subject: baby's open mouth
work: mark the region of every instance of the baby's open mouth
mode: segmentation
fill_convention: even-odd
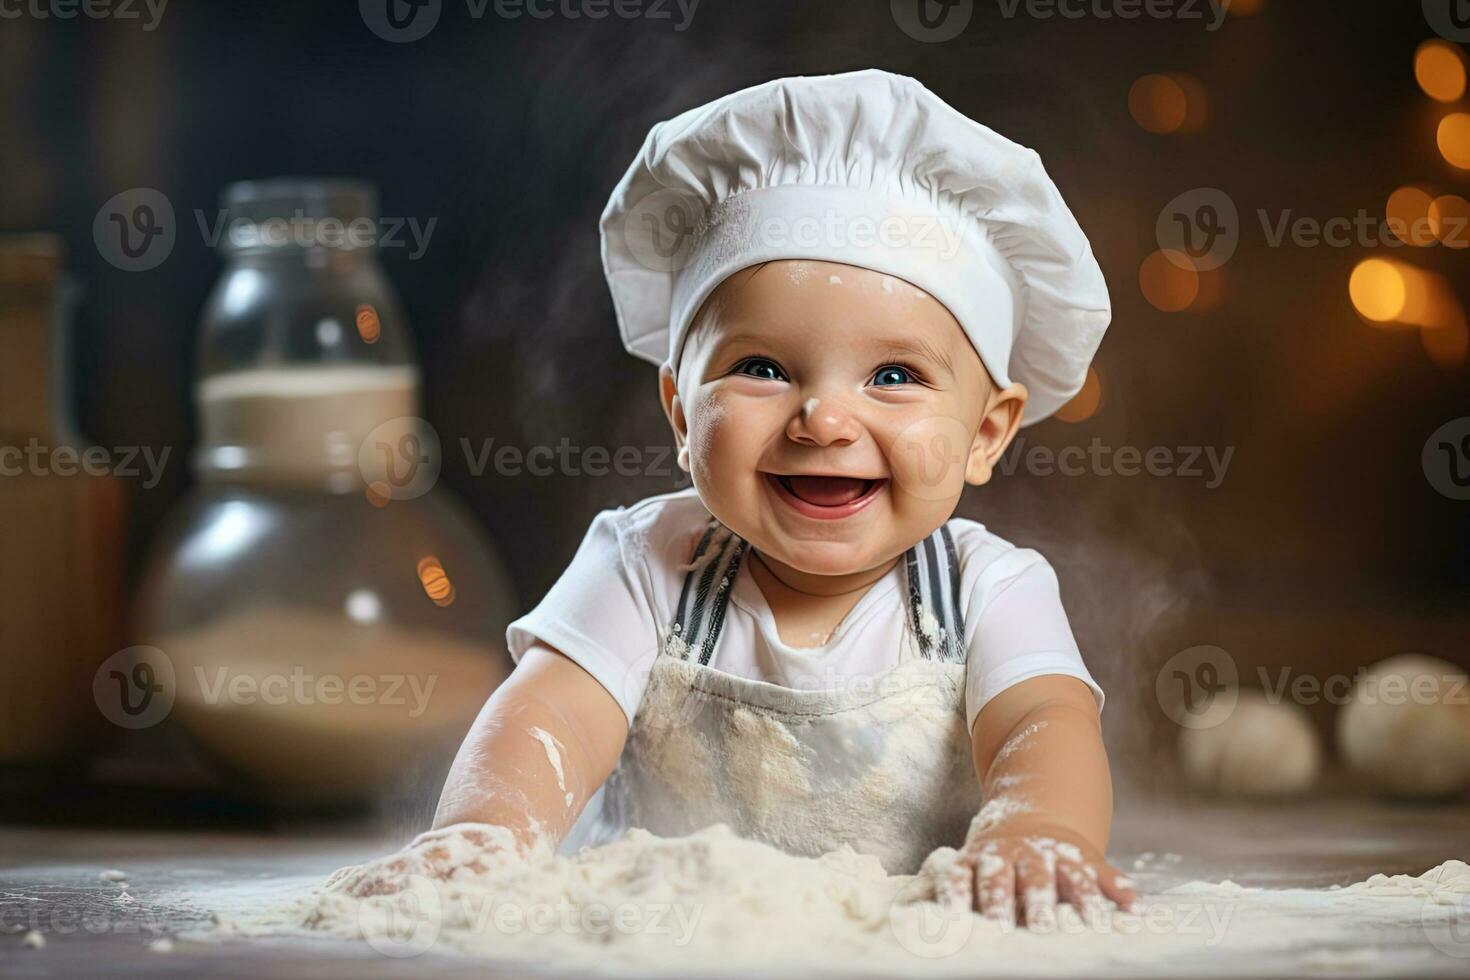
[[[811,516],[842,516],[859,508],[880,489],[885,480],[833,475],[805,475],[765,473],[766,478],[778,489],[778,495],[783,497],[800,511]]]

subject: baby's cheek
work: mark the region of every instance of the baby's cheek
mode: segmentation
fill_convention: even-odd
[[[971,437],[968,427],[959,418],[943,415],[928,415],[901,428],[892,436],[887,451],[894,484],[899,492],[923,501],[938,503],[951,502],[958,498],[963,488]]]
[[[722,438],[726,432],[729,414],[723,399],[716,395],[711,395],[698,403],[692,412],[689,442],[691,466],[696,473],[709,471],[715,453],[727,455],[729,447],[722,445]]]

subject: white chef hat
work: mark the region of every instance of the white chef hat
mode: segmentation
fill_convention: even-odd
[[[822,260],[859,266],[907,280],[942,302],[959,322],[997,385],[1024,382],[1030,394],[1023,425],[1047,417],[1077,393],[1111,316],[1108,292],[1090,245],[1035,153],[960,114],[913,79],[874,69],[841,74],[780,79],[733,93],[653,126],[637,157],[614,191],[601,219],[602,258],[624,344],[636,357],[676,365],[691,321],[706,298],[729,274],[777,258]]]

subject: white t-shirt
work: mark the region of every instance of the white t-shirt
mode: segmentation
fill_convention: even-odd
[[[674,616],[689,561],[710,517],[693,487],[599,513],[569,566],[536,607],[507,626],[508,650],[517,662],[536,639],[575,661],[612,693],[631,723],[641,701],[656,654]],[[1084,665],[1061,603],[1056,575],[1039,552],[1015,547],[975,522],[955,517],[949,522],[960,566],[967,656],[966,709],[969,726],[990,699],[1014,684],[1041,675],[1067,675],[1085,681],[1101,706],[1104,694]],[[727,673],[797,689],[840,688],[846,680],[876,676],[898,664],[903,642],[911,642],[903,596],[903,561],[899,561],[861,597],[821,647],[791,647],[780,639],[773,615],[748,567],[738,570],[711,667]]]

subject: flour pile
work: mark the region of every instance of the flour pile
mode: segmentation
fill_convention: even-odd
[[[1281,972],[1350,963],[1355,970],[1461,974],[1470,950],[1470,865],[1452,860],[1418,877],[1380,875],[1350,887],[1319,890],[1264,890],[1195,882],[1150,896],[1139,916],[1114,913],[1089,926],[1064,906],[1050,935],[1002,925],[971,914],[946,913],[929,900],[931,885],[921,877],[887,876],[876,859],[845,849],[812,859],[791,856],[716,826],[684,838],[663,839],[635,829],[613,843],[565,858],[542,851],[522,860],[505,857],[506,847],[450,836],[434,858],[386,858],[354,870],[358,898],[343,892],[339,881],[271,908],[216,912],[220,927],[208,937],[309,936],[364,942],[385,956],[452,955],[634,974],[723,974],[777,968],[826,973],[902,972],[941,976],[1003,973],[1134,974],[1170,975],[1208,963],[1225,972],[1241,953]]]

